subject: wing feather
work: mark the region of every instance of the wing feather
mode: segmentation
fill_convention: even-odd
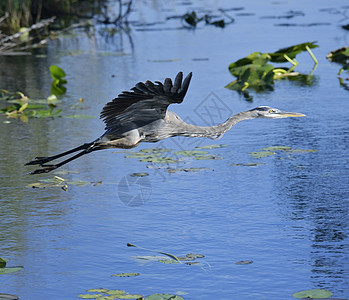
[[[192,73],[188,74],[182,84],[183,73],[179,72],[175,78],[174,84],[170,78],[166,78],[163,83],[156,81],[155,84],[150,81],[146,81],[145,83],[139,82],[129,91],[124,91],[113,100],[107,103],[102,110],[100,116],[106,124],[106,130],[118,130],[122,127],[129,127],[128,124],[132,124],[138,126],[142,126],[146,124],[165,117],[167,108],[171,103],[181,103],[185,96],[189,86],[192,75]]]

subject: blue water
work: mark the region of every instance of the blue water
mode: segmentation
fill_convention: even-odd
[[[137,1],[130,18],[132,43],[125,33],[105,40],[97,29],[92,38],[79,29],[76,36],[52,41],[41,55],[26,57],[0,57],[3,68],[0,77],[1,88],[24,91],[34,97],[47,97],[50,89],[49,66],[56,63],[67,72],[68,91],[61,105],[65,114],[80,113],[95,115],[96,119],[30,119],[28,124],[1,116],[1,164],[0,257],[7,258],[9,266],[21,265],[25,268],[19,272],[1,276],[0,292],[19,295],[23,299],[74,299],[88,289],[101,287],[145,295],[156,293],[176,293],[187,299],[293,299],[292,294],[298,291],[318,288],[329,289],[336,298],[349,298],[348,215],[349,184],[348,157],[349,108],[348,91],[339,84],[337,73],[340,66],[327,61],[326,54],[348,44],[348,33],[339,27],[349,22],[343,1],[302,1],[232,3],[228,1],[206,1],[186,4],[174,1],[165,5]],[[69,185],[67,192],[59,188],[29,189],[28,184],[55,176],[50,174],[33,176],[27,174],[31,169],[23,164],[36,156],[57,153],[91,140],[103,133],[103,123],[97,118],[103,105],[123,90],[129,90],[137,81],[158,80],[175,76],[178,71],[193,72],[193,79],[185,101],[180,105],[171,106],[182,118],[199,125],[211,125],[225,120],[229,115],[261,105],[268,105],[290,111],[303,112],[307,117],[275,120],[252,120],[239,123],[220,140],[173,138],[157,144],[142,144],[136,150],[158,147],[180,150],[190,150],[197,146],[221,143],[228,146],[207,151],[223,158],[218,160],[186,160],[172,166],[178,168],[207,167],[199,172],[180,172],[169,174],[163,169],[146,168],[151,164],[128,158],[122,150],[96,152],[73,162],[63,169],[80,173],[57,175],[68,180],[81,180],[94,183],[83,186]],[[274,91],[257,94],[252,92],[254,102],[249,102],[235,92],[224,88],[233,78],[226,69],[230,63],[255,51],[265,52],[308,41],[316,41],[320,47],[313,50],[319,62],[309,83],[285,81],[276,82]],[[191,9],[204,8],[216,12],[219,7],[227,8],[244,7],[241,11],[229,11],[236,22],[223,29],[200,25],[197,30],[176,29],[182,25],[176,18],[154,26],[135,26],[144,23],[165,21],[166,16],[180,15]],[[126,246],[127,243],[180,256],[190,253],[204,254],[200,265],[164,264],[136,259],[136,255],[152,255],[156,253]],[[317,151],[290,153],[279,151],[273,156],[257,159],[248,154],[275,145]],[[300,54],[296,71],[309,75],[314,65],[308,54]],[[140,272],[139,277],[119,278],[109,275],[124,272]],[[279,18],[292,10],[301,11],[306,15],[289,19]],[[85,109],[76,111],[69,107],[83,97]],[[129,177],[135,172],[148,172],[148,177]],[[231,164],[265,163],[254,167]],[[251,260],[253,264],[239,265],[235,262]],[[298,26],[276,26],[283,22]],[[314,23],[330,23],[307,26]],[[124,188],[128,182],[129,192]]]

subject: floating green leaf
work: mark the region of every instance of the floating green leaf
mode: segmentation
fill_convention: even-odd
[[[2,274],[6,274],[16,272],[23,269],[24,268],[20,266],[18,267],[10,267],[0,268],[0,275]]]
[[[292,296],[296,298],[308,298],[312,299],[317,298],[328,298],[332,296],[333,294],[333,293],[327,290],[319,289],[313,289],[311,290],[307,290],[298,292],[293,294]]]
[[[246,260],[244,261],[238,261],[234,263],[238,265],[244,265],[251,264],[254,262],[251,260]]]
[[[141,274],[139,273],[121,273],[117,274],[113,274],[110,276],[121,277],[129,277],[138,276]]]
[[[205,257],[205,256],[201,254],[190,253],[185,256],[192,259],[201,258]]]
[[[137,246],[133,244],[129,243],[127,243],[127,246],[130,247],[134,247],[144,250],[148,251],[157,252],[157,253],[165,255],[179,262],[180,262],[178,258],[174,255],[167,253],[155,250],[153,250]]]
[[[108,289],[102,288],[98,288],[96,289],[90,289],[86,291],[89,293],[93,293],[91,292],[100,293],[106,293],[110,290]]]
[[[293,148],[286,146],[269,146],[271,147],[266,147],[259,150],[263,151],[285,151],[290,150]]]
[[[195,155],[194,158],[196,160],[216,160],[221,159],[223,158],[218,156],[212,155]]]
[[[180,262],[176,260],[164,259],[163,260],[159,260],[157,261],[165,264],[176,264],[180,263]]]
[[[139,173],[134,173],[130,174],[130,176],[135,177],[144,177],[149,175],[150,174],[145,172],[141,172]]]
[[[118,296],[117,295],[117,299],[143,299],[142,296],[143,295],[135,294],[127,294]]]
[[[253,157],[258,159],[259,158],[267,157],[273,155],[277,154],[276,153],[271,151],[261,151],[259,152],[250,152],[249,154]]]
[[[312,153],[317,152],[317,150],[311,149],[291,149],[286,151],[289,153]]]
[[[174,155],[183,156],[188,156],[186,157],[192,156],[208,154],[208,152],[207,151],[193,150],[185,150],[181,151],[177,151],[173,153]]]
[[[167,152],[171,152],[172,151],[171,149],[161,148],[145,148],[147,149],[143,149],[138,152],[143,153],[151,153],[155,154]]]
[[[1,258],[0,259],[0,268],[5,268],[7,263],[7,261]]]
[[[78,296],[79,298],[88,299],[96,299],[103,296],[103,294],[79,294]]]
[[[170,157],[150,157],[146,158],[140,159],[140,161],[145,162],[158,163],[162,164],[165,163],[167,164],[172,163],[176,163],[178,160],[175,159]]]
[[[209,168],[202,167],[200,168],[166,168],[166,170],[165,171],[169,173],[184,172],[197,172],[203,170],[209,170]]]
[[[107,289],[104,293],[111,295],[122,295],[126,294],[126,292],[122,290],[115,289],[113,290],[109,290]]]

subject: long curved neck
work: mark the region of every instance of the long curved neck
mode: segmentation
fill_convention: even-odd
[[[198,126],[186,123],[181,120],[184,124],[182,133],[179,131],[177,135],[192,137],[201,137],[218,138],[222,136],[226,132],[231,129],[234,125],[243,120],[252,119],[257,118],[249,111],[245,111],[237,114],[229,118],[223,123],[213,126]]]

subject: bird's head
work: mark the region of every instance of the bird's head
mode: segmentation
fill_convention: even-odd
[[[267,106],[260,106],[256,108],[255,108],[249,111],[254,115],[255,118],[262,118],[275,119],[293,117],[301,117],[305,116],[305,115],[301,113],[291,112],[282,111],[278,109]]]

